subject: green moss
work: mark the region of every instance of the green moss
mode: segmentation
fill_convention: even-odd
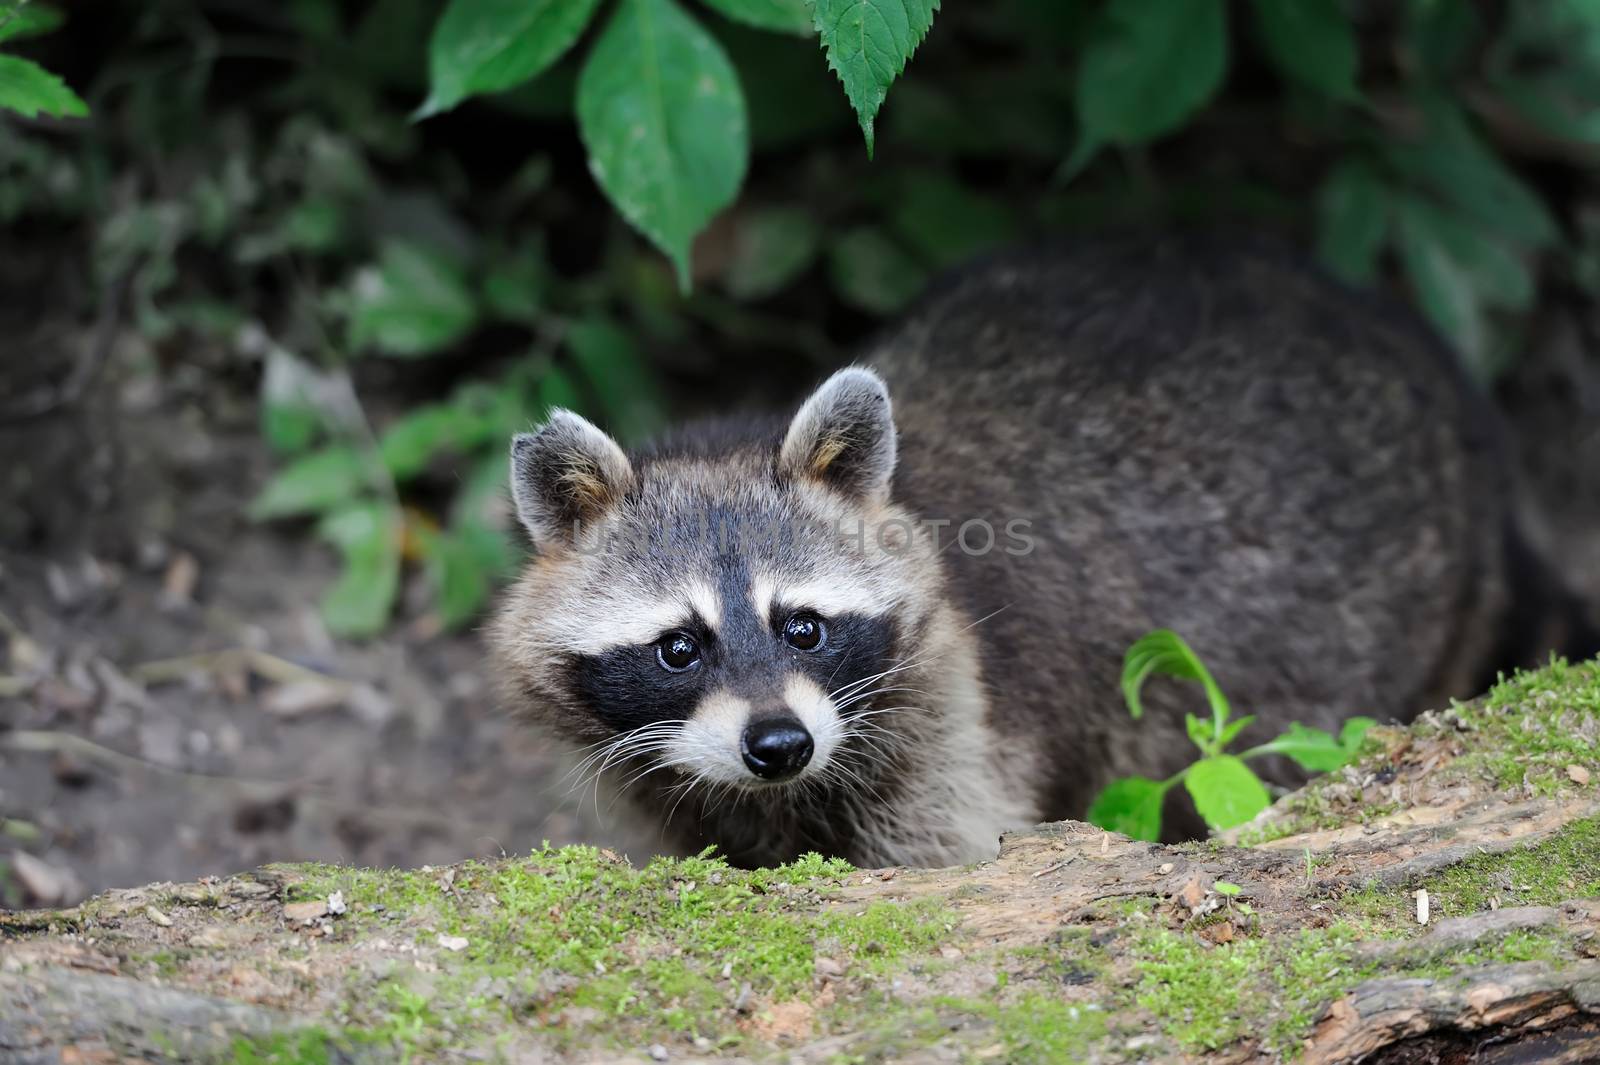
[[[1215,1049],[1238,1041],[1249,1029],[1246,1007],[1265,966],[1265,946],[1261,941],[1244,940],[1214,948],[1195,937],[1159,928],[1139,937],[1135,944],[1136,1003],[1158,1019],[1163,1031],[1187,1049]]]
[[[235,1041],[228,1061],[233,1065],[327,1065],[336,1059],[336,1050],[340,1044],[329,1033],[319,1028],[309,1028],[298,1031],[251,1039],[242,1038]]]
[[[401,1046],[425,1045],[425,1035],[444,1024],[471,1024],[471,1016],[527,1010],[545,1017],[576,1006],[589,1020],[563,1026],[562,1033],[625,1035],[631,1026],[714,1036],[732,1034],[728,1005],[746,983],[754,996],[779,1002],[811,987],[815,958],[824,952],[857,972],[884,972],[948,939],[951,925],[936,902],[882,902],[851,909],[818,904],[852,869],[848,864],[810,856],[780,868],[745,872],[708,856],[653,862],[640,870],[590,847],[545,848],[520,861],[457,866],[446,890],[442,873],[378,872],[322,867],[308,869],[294,889],[297,898],[320,898],[342,890],[349,913],[339,926],[346,931],[374,925],[431,943],[440,935],[464,938],[468,945],[460,953],[439,952],[430,1003],[394,998],[361,1025],[386,1030]],[[402,973],[390,981],[401,995],[412,976]]]
[[[1379,927],[1415,935],[1421,932],[1414,919],[1414,889],[1421,887],[1429,892],[1430,911],[1435,918],[1470,916],[1491,909],[1491,898],[1503,905],[1550,905],[1577,897],[1600,898],[1600,816],[1571,822],[1547,840],[1497,853],[1480,853],[1422,880],[1399,887],[1370,886],[1347,894],[1339,903],[1340,912]]]
[[[1127,951],[1137,981],[1131,995],[1168,1037],[1189,1051],[1215,1050],[1253,1036],[1273,1056],[1293,1057],[1328,1004],[1379,973],[1379,962],[1364,946],[1375,937],[1372,929],[1343,921],[1326,929],[1308,929],[1271,939],[1243,939],[1213,947],[1194,935],[1157,928],[1136,934]],[[1559,932],[1518,931],[1409,965],[1385,970],[1397,975],[1443,978],[1478,965],[1539,961],[1554,964],[1572,956],[1571,939]]]
[[[1600,897],[1600,816],[1570,823],[1554,836],[1537,844],[1497,854],[1479,854],[1426,881],[1434,911],[1445,916],[1461,916],[1488,910],[1490,897],[1498,897],[1504,905],[1549,905],[1576,897]]]
[[[994,1016],[995,1024],[1006,1050],[1005,1061],[1022,1065],[1052,1065],[1059,1062],[1084,1060],[1091,1046],[1105,1036],[1107,1030],[1106,1013],[1096,1005],[1064,1002],[1051,995],[1034,992],[1026,995],[998,1010]]]
[[[1473,750],[1447,768],[1453,773],[1478,774],[1489,776],[1498,787],[1517,787],[1526,782],[1537,795],[1548,796],[1572,787],[1565,768],[1574,763],[1597,769],[1596,743],[1600,738],[1600,660],[1574,666],[1557,657],[1543,670],[1519,671],[1495,685],[1481,701],[1453,706],[1456,716],[1467,729],[1481,734],[1470,741]]]

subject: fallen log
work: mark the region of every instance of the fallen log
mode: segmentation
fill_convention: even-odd
[[[708,857],[656,861],[641,870],[608,853],[581,847],[413,872],[279,865],[239,876],[110,892],[68,910],[0,913],[0,1061],[692,1061],[1209,1060],[1600,1062],[1600,796],[1598,755],[1581,741],[1600,712],[1600,672],[1591,664],[1519,676],[1480,702],[1377,733],[1358,764],[1311,783],[1229,838],[1168,848],[1067,821],[1006,837],[995,860],[964,868],[860,870],[814,858],[777,870],[741,872]]]

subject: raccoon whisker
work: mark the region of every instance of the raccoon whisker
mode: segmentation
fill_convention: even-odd
[[[934,712],[924,707],[907,705],[902,706],[873,708],[851,717],[845,723],[848,730],[854,728],[871,729],[878,733],[896,740],[903,740],[908,738],[883,728],[881,724],[872,723],[872,719],[895,715],[930,715]]]
[[[868,764],[880,771],[886,771],[893,768],[892,760],[879,751],[862,748],[858,748],[845,752],[858,760]]]
[[[709,819],[731,799],[735,808],[743,798],[743,793],[731,785],[723,782],[717,782],[710,785],[712,795],[716,796],[716,801],[702,813],[703,817]],[[671,811],[667,817],[670,821]]]
[[[713,811],[722,804],[735,789],[731,785],[721,782],[709,782],[695,775],[690,775],[682,782],[669,790],[668,795],[677,793],[677,797],[670,807],[663,824],[669,825],[677,809],[694,790],[697,785],[705,784],[709,794],[717,796],[717,804],[710,809]],[[711,811],[702,813],[702,817],[709,817]]]
[[[846,721],[856,721],[865,720],[884,713],[907,712],[934,713],[930,708],[908,704],[888,707],[880,707],[868,706],[847,716]]]
[[[937,654],[930,654],[914,661],[902,660],[884,671],[858,680],[844,686],[830,694],[828,698],[837,700],[841,695],[854,687],[863,686],[881,678],[926,664],[936,658]],[[1009,608],[1013,604],[1007,603],[957,630],[958,633],[964,633],[984,623]]]
[[[845,804],[849,805],[852,799],[859,796],[877,800],[877,790],[859,769],[840,758],[828,767],[834,779],[843,792],[842,798]],[[865,752],[853,751],[845,753],[860,755]]]
[[[932,698],[932,694],[924,690],[905,686],[892,686],[874,689],[866,692],[852,693],[847,699],[843,700],[845,706],[856,705],[886,694],[904,692]]]
[[[601,816],[598,800],[600,779],[611,766],[630,757],[646,754],[663,748],[681,726],[679,721],[658,721],[649,723],[602,742],[600,749],[582,761],[568,776],[582,774],[581,780],[573,789],[579,796],[593,784],[592,796],[596,820]]]
[[[598,802],[599,780],[610,768],[630,758],[649,754],[664,749],[670,737],[652,736],[647,737],[631,736],[620,739],[591,758],[580,768],[585,774],[572,790],[580,794],[594,784],[594,798],[597,817],[599,813]]]
[[[681,721],[657,721],[584,747],[573,753],[592,752],[567,773],[563,781],[583,774],[619,747],[659,735],[669,735],[681,728]]]
[[[830,694],[830,698],[844,697],[848,700],[855,697],[852,692],[894,674],[917,668],[933,661],[937,658],[937,654],[930,654],[914,660],[903,659],[881,672],[864,677],[843,686]]]
[[[667,769],[686,764],[688,759],[660,759],[654,760],[628,777],[619,787],[619,794],[647,775],[662,769]],[[691,774],[690,779],[695,779]]]

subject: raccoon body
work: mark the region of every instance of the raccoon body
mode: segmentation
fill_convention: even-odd
[[[493,625],[492,640],[512,705],[587,751],[588,763],[657,811],[677,847],[716,845],[735,862],[765,865],[815,850],[866,866],[955,864],[992,855],[1003,829],[1083,814],[1096,792],[1118,775],[1170,776],[1193,756],[1181,721],[1194,696],[1175,684],[1153,683],[1142,722],[1130,722],[1118,688],[1123,652],[1154,627],[1182,633],[1263,739],[1295,721],[1328,729],[1353,714],[1400,719],[1447,695],[1470,695],[1510,608],[1511,484],[1497,420],[1437,342],[1406,314],[1350,292],[1273,246],[1172,238],[1131,240],[994,259],[935,290],[857,367],[838,372],[785,421],[709,426],[628,456],[599,429],[566,411],[512,444],[512,495],[538,552]]]

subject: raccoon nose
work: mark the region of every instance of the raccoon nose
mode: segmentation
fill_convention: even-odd
[[[742,754],[744,762],[756,776],[768,780],[779,780],[795,775],[809,762],[814,750],[813,738],[798,721],[792,718],[779,717],[756,721],[747,726],[742,738]]]

